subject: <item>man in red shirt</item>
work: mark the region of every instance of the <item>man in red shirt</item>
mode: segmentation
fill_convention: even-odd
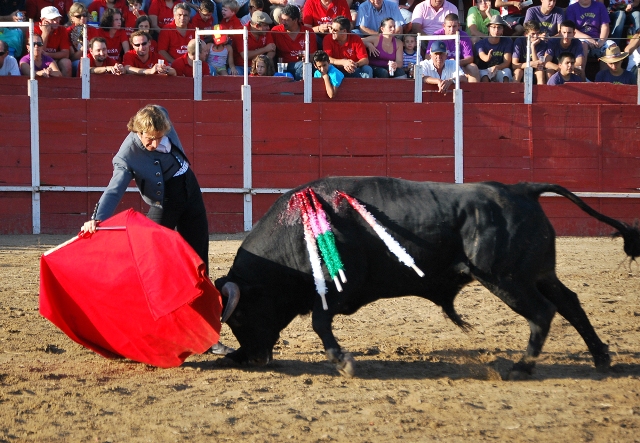
[[[125,74],[126,71],[123,65],[118,63],[112,58],[108,56],[108,52],[106,40],[101,37],[95,37],[90,41],[88,57],[90,61],[90,74],[113,74],[118,75]],[[81,76],[81,68],[78,71],[78,76]]]
[[[346,77],[373,78],[373,72],[370,66],[366,48],[362,40],[358,35],[350,33],[350,21],[346,18],[342,16],[335,18],[332,23],[330,29],[331,34],[326,36],[323,41],[323,49],[329,56],[331,64],[337,67]]]
[[[246,26],[249,30],[248,34],[247,47],[248,66],[250,67],[254,58],[261,54],[265,54],[273,60],[275,56],[276,46],[270,31],[269,25],[273,23],[267,12],[257,11],[252,14],[250,22]],[[234,58],[234,63],[239,75],[244,75],[244,44],[242,35],[232,35]]]
[[[133,48],[125,54],[123,63],[128,74],[145,75],[155,75],[155,74],[176,76],[176,70],[165,64],[165,60],[159,58],[157,53],[150,51],[149,36],[145,31],[136,31],[130,35],[130,42]]]
[[[212,0],[202,0],[195,15],[190,20],[189,27],[194,29],[197,28],[203,30],[208,30],[213,29],[213,27],[217,22],[217,12],[216,7]]]
[[[312,28],[305,26],[301,23],[301,14],[299,8],[293,4],[287,4],[282,10],[280,17],[281,24],[272,29],[274,41],[276,46],[276,56],[278,60],[282,59],[282,63],[287,63],[287,72],[291,73],[297,81],[302,79],[303,67],[305,55],[305,34],[308,30],[310,34],[309,49],[310,54],[314,54],[317,49],[317,45]]]
[[[195,38],[195,29],[188,29],[188,25],[190,18],[190,9],[185,3],[178,3],[173,7],[174,15],[174,23],[165,26],[160,33],[158,41],[158,51],[160,56],[165,59],[168,63],[172,63],[176,59],[187,53],[187,46],[190,40]]]
[[[312,27],[317,36],[319,45],[322,41],[324,35],[330,32],[330,26],[334,18],[339,16],[350,17],[350,12],[349,5],[346,0],[306,0],[302,12],[304,25]]]
[[[64,77],[71,77],[72,73],[72,64],[70,58],[70,41],[66,28],[60,26],[61,16],[57,8],[53,6],[47,6],[40,11],[41,21],[34,25],[34,33],[40,35],[43,41],[46,55],[54,59]]]
[[[171,65],[176,71],[177,76],[193,77],[193,63],[195,59],[196,45],[196,40],[194,39],[189,42],[187,49],[187,53],[175,60]],[[207,53],[208,53],[206,44],[202,41],[200,41],[200,51],[199,58],[202,62],[202,76],[210,75],[210,70],[208,65],[206,62]]]

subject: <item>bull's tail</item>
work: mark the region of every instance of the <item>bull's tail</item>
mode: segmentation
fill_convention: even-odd
[[[531,195],[537,198],[543,193],[550,192],[560,195],[568,199],[585,212],[596,219],[613,227],[619,232],[615,236],[622,236],[624,240],[624,251],[632,260],[640,256],[640,230],[635,226],[631,226],[600,213],[593,209],[577,196],[565,188],[561,186],[553,184],[535,183],[529,183]]]

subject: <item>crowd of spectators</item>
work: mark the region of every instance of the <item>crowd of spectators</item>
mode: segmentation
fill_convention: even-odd
[[[556,0],[541,0],[541,6],[531,6],[531,0],[476,0],[461,22],[457,6],[446,0],[140,0],[85,0],[73,3],[69,0],[0,0],[0,21],[35,20],[32,54],[24,28],[0,28],[0,75],[30,75],[29,61],[33,56],[37,76],[79,76],[84,30],[86,25],[91,74],[192,76],[196,51],[203,62],[203,75],[244,75],[244,43],[241,35],[214,34],[203,39],[198,49],[195,37],[195,28],[215,30],[248,29],[247,55],[251,76],[287,75],[301,81],[307,32],[311,35],[308,45],[315,77],[323,78],[329,95],[334,96],[344,77],[401,79],[412,77],[419,58],[424,82],[436,85],[445,94],[456,79],[471,82],[522,82],[526,66],[532,66],[536,84],[558,84],[570,81],[587,81],[586,66],[588,60],[600,60],[598,73],[592,80],[635,85],[640,54],[640,0],[608,0],[608,5],[596,0],[572,0],[565,10],[556,6]],[[418,46],[416,35],[454,35],[460,33],[459,49],[454,40],[434,40]],[[456,48],[459,52],[459,65],[454,65]]]

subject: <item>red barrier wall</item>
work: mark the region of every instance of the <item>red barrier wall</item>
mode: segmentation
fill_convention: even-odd
[[[301,104],[301,84],[270,79],[271,89],[258,90],[263,84],[252,86],[253,110],[253,187],[289,188],[326,175],[384,175],[408,179],[454,182],[453,109],[451,97],[424,90],[423,98],[431,97],[431,102],[423,104],[371,101],[350,102],[352,90],[340,90],[346,103],[315,96],[321,85],[315,85],[314,104]],[[555,182],[576,191],[637,192],[640,185],[640,157],[638,153],[640,118],[635,104],[591,104],[596,98],[624,91],[624,102],[635,102],[635,88],[600,85],[590,90],[535,88],[538,104],[523,106],[521,85],[502,85],[501,97],[514,97],[513,102],[487,103],[490,91],[483,85],[464,93],[464,182],[493,180],[511,183],[526,180]],[[40,98],[41,181],[43,185],[72,186],[106,186],[112,173],[111,158],[126,135],[126,120],[151,99],[129,99],[136,94],[133,86],[117,99]],[[242,187],[242,105],[237,96],[232,100],[191,101],[192,89],[172,90],[171,97],[186,95],[179,99],[153,99],[168,109],[202,187]],[[13,96],[0,98],[0,185],[30,185],[29,97]],[[99,193],[42,192],[41,221],[43,233],[74,233],[88,217],[98,199]],[[543,198],[545,209],[561,235],[604,235],[612,229],[593,220],[562,198]],[[212,232],[237,232],[242,230],[243,197],[238,194],[205,194]],[[1,192],[0,197],[1,233],[31,233],[31,195],[27,192]],[[640,214],[640,199],[615,199],[593,198],[587,203],[610,216],[633,222]],[[278,195],[254,195],[254,222],[266,211]],[[112,85],[116,77],[92,77],[92,94]],[[120,206],[146,210],[137,194],[127,194]],[[578,102],[560,104],[549,101],[559,91]],[[236,84],[231,82],[223,89],[207,93],[230,97]],[[356,89],[367,85],[366,81],[351,84]],[[391,97],[389,90],[381,90],[378,95]],[[400,82],[392,88],[406,88],[407,82]]]

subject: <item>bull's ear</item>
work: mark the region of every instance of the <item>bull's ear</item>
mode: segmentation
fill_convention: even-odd
[[[221,290],[221,294],[228,299],[221,319],[221,323],[225,323],[232,314],[236,307],[239,301],[240,297],[240,291],[238,285],[232,282],[228,282],[224,284]]]

